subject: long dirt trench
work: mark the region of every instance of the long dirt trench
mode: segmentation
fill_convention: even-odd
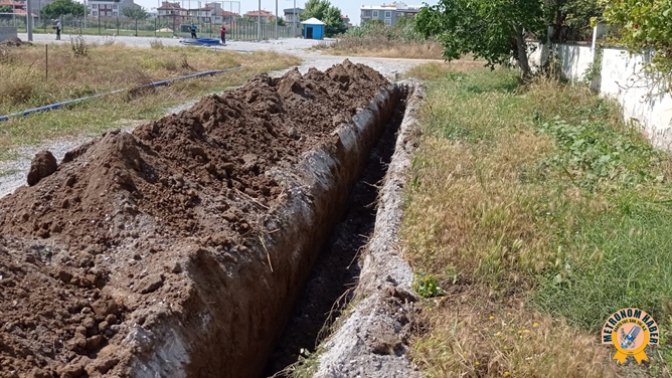
[[[205,98],[190,109],[136,128],[133,133],[111,132],[68,153],[58,165],[48,153],[38,154],[30,171],[31,184],[0,200],[0,373],[10,377],[260,377],[268,358],[270,372],[295,358],[298,346],[314,342],[322,309],[344,292],[343,285],[356,282],[355,257],[373,224],[372,212],[359,214],[376,193],[366,188],[348,196],[369,161],[363,180],[369,184],[381,179],[410,86],[391,84],[370,67],[345,62],[322,72],[312,69],[304,75],[295,70],[275,79],[262,74],[237,90]],[[322,297],[311,312],[315,319],[305,329],[305,337],[276,345],[288,323],[286,336],[303,329],[292,312],[322,248],[329,239],[324,255],[353,258],[328,292],[314,291]],[[347,215],[332,235],[331,231],[348,208]],[[316,289],[314,276],[307,292]],[[319,263],[316,275],[326,266]]]

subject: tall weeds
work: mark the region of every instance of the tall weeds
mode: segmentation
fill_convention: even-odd
[[[433,78],[422,115],[424,128],[418,153],[413,163],[402,235],[408,259],[420,277],[431,273],[446,296],[425,300],[428,332],[418,338],[411,354],[429,377],[605,377],[642,376],[642,370],[614,366],[608,351],[597,342],[600,327],[610,313],[624,307],[639,307],[653,314],[660,323],[671,324],[672,260],[668,250],[672,242],[672,226],[665,219],[672,217],[669,204],[672,199],[672,158],[648,146],[642,135],[623,123],[617,105],[592,95],[587,88],[565,86],[556,80],[541,78],[519,87],[515,70],[462,72],[433,65],[415,71]],[[651,356],[652,370],[667,371],[666,360],[672,360],[669,345],[664,344],[658,349],[663,358]]]
[[[398,24],[393,26],[387,26],[377,22],[369,22],[360,27],[351,28],[335,41],[323,42],[315,47],[333,54],[373,56],[382,57],[442,59],[443,50],[440,44],[433,40],[426,40],[414,30],[414,21],[402,18],[398,20]]]

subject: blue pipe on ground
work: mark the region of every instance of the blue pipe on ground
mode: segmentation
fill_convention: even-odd
[[[84,101],[102,97],[123,92],[126,90],[121,89],[109,92],[61,102],[34,108],[11,114],[0,116],[0,122],[9,120],[9,118],[29,115],[35,113],[53,110],[66,106]],[[242,67],[238,66],[229,69],[205,71],[184,76],[151,83],[135,88],[138,89],[142,89],[156,87],[165,86],[173,82],[194,78],[217,74],[239,69]]]
[[[179,42],[183,44],[194,45],[203,45],[208,46],[213,45],[217,45],[221,44],[220,40],[216,38],[197,38],[195,39],[191,38],[187,38],[189,39],[184,39]]]

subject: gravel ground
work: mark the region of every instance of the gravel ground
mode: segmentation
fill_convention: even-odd
[[[292,52],[300,52],[315,45],[321,41],[296,38],[294,39],[282,39],[259,42],[247,41],[227,41],[227,46],[217,47],[215,48],[229,50],[248,52],[260,50],[266,50],[291,53]],[[166,46],[180,46],[180,38],[165,38],[143,37],[121,36],[114,37],[108,36],[84,35],[84,39],[88,42],[94,44],[103,44],[112,42],[117,43],[122,43],[128,46],[137,47],[150,47],[150,42],[154,41],[158,39]],[[62,34],[60,42],[55,40],[55,35],[51,34],[33,34],[33,42],[40,44],[50,43],[63,44],[69,44],[72,38],[77,35],[71,34]],[[19,32],[18,36],[22,41],[27,41],[27,34]]]
[[[269,50],[299,55],[304,61],[298,68],[303,73],[313,66],[319,70],[324,70],[348,58],[353,62],[365,64],[375,69],[392,81],[396,81],[405,71],[415,66],[430,60],[329,56],[308,49],[316,44],[316,40],[306,40],[297,38],[266,42],[232,41],[220,49],[246,51]],[[81,135],[83,136],[64,138],[45,142],[39,145],[27,146],[22,147],[17,150],[18,158],[10,161],[0,162],[0,198],[12,193],[18,187],[26,184],[26,177],[32,157],[41,150],[50,150],[59,161],[66,152],[75,147],[92,139],[92,135]],[[149,47],[149,42],[155,39],[147,37],[121,37],[114,37],[115,42],[138,47]],[[54,35],[34,34],[34,43],[70,43],[70,35],[64,34],[61,41],[54,41]],[[166,109],[166,114],[171,114],[190,108],[198,101],[192,100],[178,106]],[[86,35],[86,40],[92,43],[104,43],[112,37]],[[179,39],[161,38],[165,45],[179,45]],[[293,68],[280,71],[272,72],[270,76],[279,76]],[[19,33],[19,38],[26,41],[28,36]],[[131,131],[134,125],[128,125],[124,127]],[[117,124],[113,128],[120,128]]]

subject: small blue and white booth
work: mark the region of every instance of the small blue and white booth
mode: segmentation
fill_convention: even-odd
[[[315,18],[311,18],[307,20],[300,23],[304,26],[303,37],[306,39],[315,39],[320,40],[324,39],[325,23]]]

